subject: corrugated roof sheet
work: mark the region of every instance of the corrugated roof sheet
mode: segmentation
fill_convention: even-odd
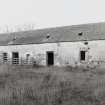
[[[102,23],[96,23],[86,24],[78,25],[68,26],[52,28],[42,29],[26,31],[20,32],[16,32],[5,34],[1,34],[0,37],[0,45],[7,45],[11,44],[15,45],[20,44],[33,44],[48,43],[61,42],[72,41],[89,40],[104,40],[105,38],[105,24],[104,22]],[[83,33],[82,34],[80,37],[79,33]],[[15,36],[15,40],[14,38]]]

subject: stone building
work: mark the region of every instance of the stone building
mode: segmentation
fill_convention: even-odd
[[[86,65],[93,63],[99,64],[100,63],[105,63],[105,23],[92,23],[90,24],[85,24],[79,25],[67,26],[51,28],[42,29],[34,30],[19,32],[15,32],[11,33],[3,34],[0,35],[0,63],[19,64],[31,64],[35,63],[39,65],[50,66],[64,66],[68,65],[72,66],[84,64],[88,64]]]

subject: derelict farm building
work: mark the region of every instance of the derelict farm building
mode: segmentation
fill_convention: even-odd
[[[104,64],[105,60],[105,23],[92,23],[94,24],[89,24],[77,25],[60,27],[45,29],[33,30],[20,32],[16,32],[5,34],[1,34],[0,39],[0,63],[19,64],[31,64],[35,63],[39,65],[44,65],[44,66],[48,65],[61,66],[70,65],[72,66],[84,64],[88,64],[92,62],[98,62],[96,63],[103,62]]]

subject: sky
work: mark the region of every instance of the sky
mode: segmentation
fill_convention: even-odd
[[[26,28],[31,25],[33,25],[35,29],[40,28],[44,28],[53,27],[70,25],[81,24],[92,23],[101,22],[105,22],[105,0],[0,0],[0,32],[2,31],[4,32],[10,30],[8,31],[18,30],[26,26]]]

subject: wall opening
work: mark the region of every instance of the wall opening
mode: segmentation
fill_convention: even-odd
[[[8,54],[7,53],[3,53],[3,63],[7,62],[8,60]]]
[[[30,58],[30,54],[26,54],[26,63],[29,64],[30,62],[29,63]]]
[[[86,51],[80,51],[80,59],[81,61],[85,61],[86,57]]]
[[[47,51],[47,65],[50,66],[54,65],[54,52],[53,51],[49,51],[48,53]]]
[[[19,53],[17,52],[12,52],[12,64],[19,64]]]
[[[79,36],[82,36],[83,34],[83,32],[78,33]]]

